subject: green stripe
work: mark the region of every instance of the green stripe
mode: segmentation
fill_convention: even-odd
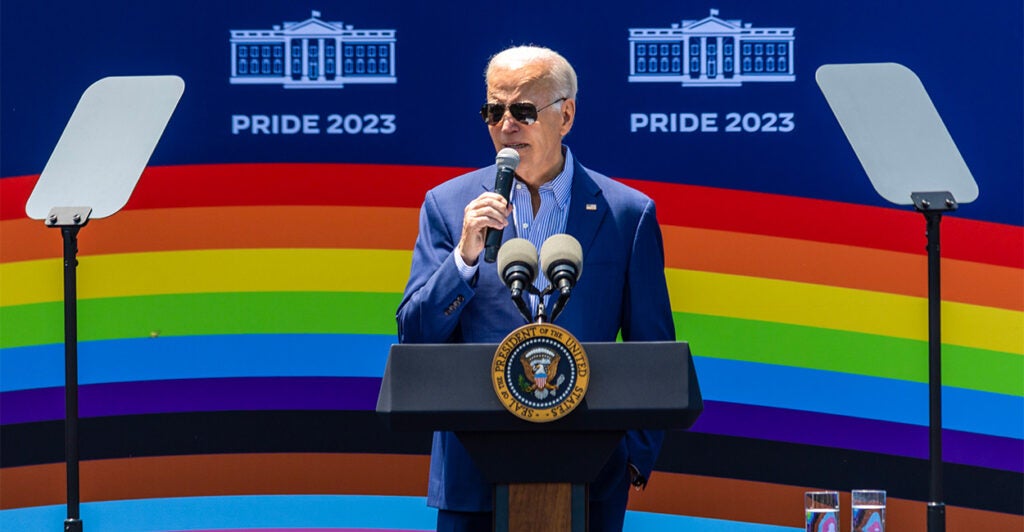
[[[674,313],[677,337],[690,343],[693,354],[702,357],[718,358],[832,371],[925,383],[928,377],[928,343],[921,341],[786,324],[685,313]],[[943,345],[943,385],[1024,397],[1024,355],[950,345]]]
[[[166,336],[273,333],[396,334],[394,314],[402,295],[394,293],[315,292],[185,294],[84,300],[79,302],[79,337],[81,341],[147,337],[153,332]],[[927,379],[927,342],[817,328],[676,312],[675,317],[678,338],[690,342],[694,355],[701,356],[833,371],[926,383]],[[943,345],[943,377],[945,385],[1024,397],[1024,355],[955,346]],[[63,310],[61,302],[0,307],[0,348],[59,343],[63,341]]]
[[[274,292],[270,293],[230,293],[169,295],[81,300],[78,305],[79,339],[83,341],[94,340],[148,337],[153,331],[165,336],[271,333],[321,333],[396,334],[397,329],[394,316],[402,295],[391,293],[318,292]],[[0,308],[0,348],[57,343],[63,342],[63,303],[43,303]]]

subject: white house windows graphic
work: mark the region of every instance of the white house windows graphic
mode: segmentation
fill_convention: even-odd
[[[312,11],[311,17],[301,22],[285,22],[268,30],[230,30],[231,58],[231,70],[230,83],[235,84],[280,84],[287,88],[340,88],[349,83],[396,83],[395,64],[396,29],[357,30],[340,22],[322,21],[320,12]]]
[[[794,28],[754,28],[750,22],[720,19],[718,9],[711,9],[709,17],[699,20],[684,20],[680,23],[674,23],[668,28],[629,28],[630,60],[629,82],[676,82],[686,86],[738,86],[745,82],[779,82],[796,80],[793,65]]]

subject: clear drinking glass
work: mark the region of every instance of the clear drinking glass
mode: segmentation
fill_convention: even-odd
[[[806,532],[839,532],[839,513],[840,505],[838,491],[816,491],[814,492],[805,492],[805,522]]]
[[[882,490],[853,490],[851,494],[852,506],[851,528],[852,532],[884,532],[885,524],[886,492]]]

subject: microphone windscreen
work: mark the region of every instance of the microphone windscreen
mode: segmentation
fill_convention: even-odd
[[[569,262],[575,267],[577,280],[581,275],[582,271],[583,253],[581,245],[575,238],[565,233],[553,235],[542,244],[540,259],[547,275],[551,276],[550,270],[552,265],[563,262]]]
[[[499,250],[497,257],[497,270],[504,283],[505,270],[510,264],[518,263],[526,265],[530,271],[530,280],[531,284],[536,278],[538,269],[537,266],[538,254],[535,246],[528,240],[524,238],[513,238],[506,242]]]
[[[520,156],[517,151],[511,148],[504,148],[498,152],[496,158],[496,163],[499,168],[508,168],[515,170],[518,166],[520,162]]]

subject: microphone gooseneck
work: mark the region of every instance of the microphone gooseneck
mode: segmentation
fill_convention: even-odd
[[[514,238],[505,243],[497,253],[497,271],[502,281],[510,290],[511,296],[518,309],[528,322],[532,320],[531,313],[523,295],[524,290],[529,290],[537,276],[538,270],[538,254],[536,248],[529,240],[522,238]]]
[[[496,155],[496,163],[497,169],[495,181],[494,192],[502,196],[508,202],[510,198],[511,190],[515,171],[520,162],[520,157],[517,151],[511,148],[504,148]],[[495,262],[501,242],[503,233],[502,229],[487,228],[485,238],[485,246],[484,261],[490,263]]]

